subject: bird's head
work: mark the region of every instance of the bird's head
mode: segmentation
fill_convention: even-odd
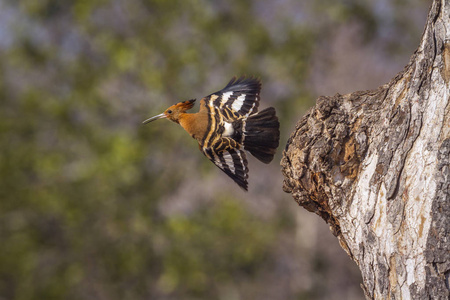
[[[194,99],[186,101],[177,103],[178,104],[173,105],[166,109],[163,113],[143,121],[143,124],[146,124],[155,120],[159,119],[166,118],[174,122],[179,123],[179,119],[181,114],[185,113],[185,112],[193,107],[195,100],[196,99]]]

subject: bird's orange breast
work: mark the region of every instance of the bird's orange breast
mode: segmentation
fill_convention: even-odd
[[[200,113],[196,113],[190,114],[186,113],[181,115],[179,121],[180,125],[195,139],[200,143],[204,137],[208,132],[208,123],[209,125],[208,118],[209,118],[208,114],[199,112]]]

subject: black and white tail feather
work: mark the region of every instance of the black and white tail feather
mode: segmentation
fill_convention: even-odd
[[[272,161],[279,143],[279,122],[274,108],[270,107],[258,112],[261,84],[259,80],[253,77],[247,78],[243,77],[237,78],[233,77],[225,88],[202,99],[201,103],[207,110],[210,116],[208,134],[203,141],[202,152],[217,166],[236,182],[243,190],[248,190],[248,170],[245,149],[259,160],[266,164]]]
[[[244,131],[242,135],[242,141],[245,149],[262,162],[267,164],[272,161],[279,143],[279,138],[280,134],[279,129],[279,123],[274,107],[269,107],[255,114],[251,115],[245,120],[243,122],[243,127]]]

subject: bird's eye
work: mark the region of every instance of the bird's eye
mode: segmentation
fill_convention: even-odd
[[[172,110],[168,110],[167,113],[170,114],[172,113]]]

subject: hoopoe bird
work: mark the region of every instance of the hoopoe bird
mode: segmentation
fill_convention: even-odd
[[[158,119],[166,118],[181,125],[192,137],[198,141],[201,152],[240,186],[243,190],[248,190],[248,166],[245,150],[262,162],[267,164],[272,161],[279,143],[279,122],[274,108],[270,107],[258,112],[260,97],[261,83],[258,79],[241,77],[239,78],[233,77],[229,83],[221,90],[201,99],[199,112],[195,113],[187,113],[194,105],[195,99],[177,103],[167,109],[161,114],[145,120],[143,125]]]

